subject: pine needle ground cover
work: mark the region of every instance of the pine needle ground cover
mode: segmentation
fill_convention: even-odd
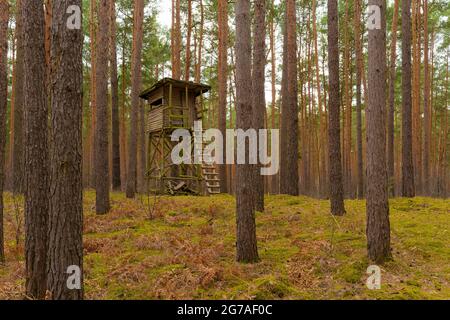
[[[86,299],[450,299],[450,201],[419,197],[412,199],[399,198],[390,200],[391,237],[394,259],[381,267],[381,290],[370,290],[366,287],[367,269],[365,226],[365,201],[346,200],[347,214],[343,217],[332,217],[329,213],[329,202],[305,197],[273,196],[266,197],[266,212],[256,214],[258,243],[261,262],[256,264],[239,264],[235,262],[235,204],[233,196],[223,195],[210,197],[166,196],[155,199],[144,196],[129,201],[122,193],[112,193],[112,210],[108,215],[95,216],[95,193],[87,190],[84,197],[84,266]],[[23,199],[5,194],[6,266],[0,266],[0,299],[21,299],[24,291],[23,214]],[[148,216],[153,206],[152,219]]]

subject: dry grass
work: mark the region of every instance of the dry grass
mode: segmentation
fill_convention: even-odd
[[[348,215],[334,219],[330,216],[328,202],[305,197],[271,196],[266,199],[266,213],[257,213],[257,235],[261,262],[256,264],[239,264],[234,261],[235,247],[235,202],[232,196],[200,197],[162,197],[158,201],[151,220],[145,198],[133,200],[126,199],[122,193],[112,193],[112,211],[106,216],[96,216],[94,212],[94,193],[88,190],[85,194],[84,245],[85,290],[87,299],[429,299],[450,299],[450,205],[449,201],[426,198],[391,199],[392,243],[394,260],[382,266],[382,290],[370,290],[365,287],[367,265],[365,243],[365,210],[363,201],[346,201]],[[24,281],[23,228],[18,228],[16,215],[22,215],[21,199],[16,199],[16,207],[10,194],[6,194],[5,205],[7,263],[0,267],[0,299],[22,299]]]

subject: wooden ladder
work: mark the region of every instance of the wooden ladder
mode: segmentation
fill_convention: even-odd
[[[216,168],[214,165],[203,162],[202,165],[202,174],[205,181],[206,192],[206,195],[217,194],[221,193],[220,192],[220,180],[218,177],[218,173],[216,172]]]
[[[204,187],[205,195],[219,194],[221,189],[219,175],[216,170],[215,165],[205,162],[202,157],[201,169],[202,177],[204,181]],[[202,151],[204,148],[207,143],[204,141],[198,144]],[[194,146],[198,145],[194,140]],[[202,130],[203,134],[205,130]]]

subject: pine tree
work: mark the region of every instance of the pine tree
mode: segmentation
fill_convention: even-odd
[[[50,154],[51,174],[50,192],[51,196],[50,203],[48,260],[48,289],[53,299],[60,300],[74,300],[83,298],[83,244],[82,240],[83,222],[82,165],[82,95],[83,63],[82,59],[83,37],[82,29],[67,29],[67,7],[72,6],[82,7],[82,0],[59,0],[52,3],[53,18],[52,23],[52,29],[51,60],[58,58],[58,63],[53,65],[52,71],[51,102],[51,136],[52,146]],[[80,289],[69,289],[67,285],[67,274],[69,266],[77,266],[80,271]]]
[[[298,119],[297,84],[297,55],[296,32],[296,19],[295,0],[286,0],[285,33],[285,44],[283,53],[285,56],[285,80],[281,83],[285,88],[281,90],[285,97],[282,100],[281,118],[280,165],[280,193],[294,195],[298,195]]]
[[[4,263],[5,259],[4,248],[4,238],[3,215],[4,202],[3,201],[3,189],[5,178],[5,173],[4,169],[5,157],[6,133],[7,96],[8,94],[7,63],[8,61],[7,57],[8,47],[8,32],[9,10],[9,5],[7,0],[0,0],[0,265]]]
[[[414,197],[415,194],[414,171],[412,149],[412,123],[411,78],[411,0],[402,0],[402,84],[402,197]]]
[[[331,213],[334,215],[341,215],[345,214],[343,195],[342,170],[341,165],[340,123],[339,70],[339,59],[338,36],[339,27],[338,26],[338,5],[337,0],[328,0],[328,56],[329,78],[329,129],[328,133],[329,137],[329,179],[330,191]]]
[[[387,133],[387,161],[388,177],[390,193],[391,195],[395,195],[394,172],[394,129],[395,105],[394,107],[395,99],[395,78],[396,60],[397,26],[398,18],[399,0],[394,0],[394,9],[392,25],[391,38],[390,58],[389,79],[389,99]]]
[[[227,56],[228,30],[228,12],[227,8],[228,4],[227,0],[219,0],[218,3],[218,73],[218,117],[219,129],[223,136],[223,145],[226,146],[226,118],[227,114],[226,110],[227,106],[227,72],[228,66],[227,62],[228,54]],[[226,193],[227,191],[227,179],[226,170],[227,168],[226,164],[219,164],[219,178],[221,182],[221,192]],[[225,159],[225,152],[224,157]]]
[[[252,81],[253,89],[252,87],[253,128],[259,132],[259,129],[264,129],[264,121],[266,109],[265,96],[265,76],[266,54],[265,40],[266,34],[265,30],[266,26],[265,19],[266,9],[265,0],[256,0],[254,4],[254,21],[253,44],[253,58]],[[260,173],[260,166],[255,164],[254,188],[255,200],[254,198],[255,209],[260,212],[264,211],[264,178]]]
[[[143,0],[136,0],[134,4],[134,15],[133,38],[132,66],[131,75],[131,108],[130,131],[128,150],[128,162],[127,179],[126,194],[127,198],[134,198],[136,190],[137,166],[137,129],[140,103],[139,102],[139,98],[141,82],[141,62],[142,52],[143,30],[143,26],[144,4]]]
[[[366,150],[367,168],[367,181],[366,204],[367,223],[366,230],[368,255],[369,259],[377,263],[382,263],[391,256],[390,247],[390,234],[389,211],[386,160],[386,86],[386,19],[385,15],[386,11],[386,0],[369,0],[369,5],[378,7],[380,11],[380,17],[375,17],[375,19],[380,19],[380,24],[381,28],[375,27],[369,27],[368,36],[368,101],[366,113],[367,146],[371,146]]]
[[[245,130],[251,128],[252,124],[251,70],[251,33],[250,24],[251,20],[250,11],[250,0],[237,0],[235,5],[236,41],[236,122],[236,127]],[[238,262],[255,262],[259,260],[257,248],[256,231],[255,214],[253,200],[253,179],[254,172],[249,164],[238,164],[236,171],[236,214],[237,232],[236,247],[237,249],[236,258]],[[247,155],[249,148],[245,148]]]
[[[26,296],[33,298],[41,299],[45,297],[47,281],[47,275],[46,270],[48,217],[49,205],[49,184],[48,139],[47,135],[48,129],[48,111],[47,102],[44,27],[44,13],[41,0],[29,0],[22,8],[24,63],[24,119],[25,157],[24,166],[25,178],[24,182],[25,192],[25,253],[26,275]]]
[[[17,0],[16,5],[16,31],[15,31],[17,42],[15,79],[14,106],[14,128],[13,126],[14,136],[12,158],[13,186],[13,193],[23,193],[23,166],[24,168],[23,159],[24,159],[23,152],[23,119],[24,97],[23,87],[24,85],[24,72],[23,39],[23,32],[22,9],[24,0]]]
[[[118,86],[117,63],[116,40],[116,17],[115,0],[112,0],[110,6],[110,67],[111,89],[111,103],[112,135],[112,186],[114,190],[120,190],[121,186],[121,169],[120,162],[121,164],[120,147],[119,109]]]
[[[109,174],[108,151],[108,88],[107,77],[108,55],[103,52],[108,47],[109,21],[109,0],[100,0],[98,9],[99,13],[96,60],[96,112],[95,117],[96,121],[95,134],[95,165],[94,169],[96,178],[95,182],[96,196],[96,214],[104,214],[108,212],[110,208],[109,189]]]

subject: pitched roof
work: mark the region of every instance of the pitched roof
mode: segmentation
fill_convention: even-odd
[[[197,96],[210,90],[212,88],[206,84],[195,83],[191,81],[186,81],[178,80],[166,77],[160,80],[154,84],[149,88],[141,92],[140,98],[145,99],[155,90],[163,86],[171,84],[175,87],[184,88],[187,86],[189,91],[194,91],[196,96]]]

